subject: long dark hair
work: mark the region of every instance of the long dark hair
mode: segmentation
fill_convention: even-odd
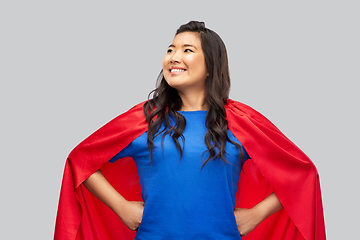
[[[227,141],[233,144],[239,148],[241,159],[241,166],[243,163],[243,154],[241,146],[235,142],[229,139],[227,134],[228,124],[226,117],[225,105],[229,96],[230,86],[230,82],[227,53],[225,45],[218,34],[207,28],[203,22],[191,21],[188,23],[180,26],[175,35],[184,32],[192,32],[199,33],[206,66],[209,75],[206,80],[205,87],[205,101],[208,107],[205,124],[208,129],[204,140],[209,152],[208,158],[204,161],[203,166],[211,159],[222,159],[227,163],[225,149]],[[172,137],[179,152],[181,158],[183,154],[183,149],[185,142],[183,134],[186,124],[186,120],[182,114],[178,112],[182,106],[182,101],[176,89],[170,86],[166,81],[163,75],[163,71],[161,71],[157,80],[157,88],[149,94],[148,99],[143,108],[148,124],[148,130],[147,141],[149,145],[150,155],[151,160],[154,149],[154,138],[164,132],[161,143],[162,147],[165,135],[168,134]],[[170,120],[170,114],[177,120],[173,126]],[[183,140],[183,146],[182,148],[178,138]],[[164,128],[160,130],[163,123],[166,124]],[[149,98],[152,94],[152,99]],[[215,152],[218,148],[218,153]]]

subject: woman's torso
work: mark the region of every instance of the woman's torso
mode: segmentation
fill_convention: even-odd
[[[139,240],[150,239],[241,239],[238,232],[234,215],[235,198],[241,167],[240,151],[236,146],[228,142],[226,146],[227,159],[228,163],[218,159],[208,161],[202,169],[203,164],[209,153],[204,153],[207,149],[204,139],[207,129],[205,125],[206,111],[193,111],[191,112],[181,112],[186,119],[186,127],[183,133],[185,141],[183,156],[180,161],[180,155],[170,134],[165,135],[162,150],[161,143],[162,134],[154,138],[155,148],[152,162],[150,162],[147,140],[147,132],[137,138],[111,160],[111,161],[128,156],[133,158],[136,163],[145,204],[142,221],[135,238]],[[231,140],[240,143],[228,129],[228,135]],[[244,160],[249,158],[243,148]],[[182,138],[178,139],[183,147]]]

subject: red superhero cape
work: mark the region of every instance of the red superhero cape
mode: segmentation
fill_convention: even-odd
[[[276,194],[284,208],[261,223],[256,229],[243,239],[248,240],[298,240],[302,239],[311,240],[325,240],[325,229],[318,173],[314,165],[308,157],[288,139],[268,120],[262,115],[248,106],[229,99],[225,106],[230,130],[243,145],[251,158],[244,165],[244,169],[241,173],[236,200],[236,207],[244,207],[249,208],[257,204],[272,192]],[[135,232],[128,230],[115,213],[95,197],[81,183],[99,168],[108,180],[127,200],[142,201],[141,192],[136,166],[132,158],[125,158],[113,163],[107,162],[136,138],[147,131],[147,123],[142,108],[144,103],[140,103],[125,113],[117,117],[91,135],[78,145],[70,154],[66,162],[61,190],[54,236],[54,240],[131,239],[135,238]]]

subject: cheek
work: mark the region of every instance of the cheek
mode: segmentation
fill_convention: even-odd
[[[200,58],[192,59],[192,63],[195,69],[196,69],[198,74],[201,75],[207,75],[207,71],[204,58],[198,57]]]
[[[166,55],[163,57],[162,63],[163,69],[164,70],[168,68],[168,66],[170,60],[170,56]]]
[[[162,62],[163,74],[166,80],[167,77],[168,71],[168,57],[165,55]]]
[[[164,70],[165,67],[165,56],[162,61],[162,66]]]

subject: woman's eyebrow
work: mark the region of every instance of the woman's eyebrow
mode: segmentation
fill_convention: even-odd
[[[197,49],[194,45],[188,44],[184,44],[183,47],[192,47],[196,49]]]
[[[193,45],[189,44],[185,44],[181,47],[192,47],[196,49],[198,49]],[[175,45],[172,44],[168,46],[170,47],[168,48],[173,47],[175,48]]]

